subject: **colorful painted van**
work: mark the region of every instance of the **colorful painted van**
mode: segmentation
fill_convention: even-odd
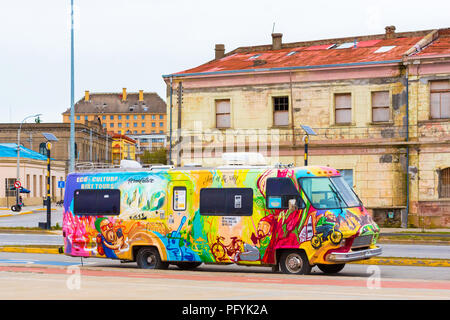
[[[101,257],[137,262],[139,268],[167,268],[170,263],[182,269],[193,269],[202,263],[213,264],[233,264],[253,266],[270,266],[285,273],[298,274],[308,274],[315,264],[325,273],[338,273],[347,262],[365,259],[381,254],[381,249],[375,245],[379,234],[378,228],[351,187],[349,187],[337,170],[327,167],[316,166],[298,167],[281,166],[273,167],[251,167],[235,166],[212,168],[173,168],[165,166],[146,169],[106,170],[70,173],[67,178],[64,205],[63,232],[66,256]]]

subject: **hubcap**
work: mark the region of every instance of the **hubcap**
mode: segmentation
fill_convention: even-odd
[[[153,255],[149,255],[146,260],[147,260],[147,264],[150,266],[154,266],[153,265],[155,261],[155,259]]]
[[[299,272],[302,267],[302,261],[301,257],[297,254],[290,254],[286,259],[286,266],[289,272],[294,273],[295,273]]]

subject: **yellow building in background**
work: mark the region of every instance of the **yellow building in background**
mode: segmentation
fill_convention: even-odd
[[[133,139],[125,135],[119,134],[112,134],[112,163],[119,165],[121,160],[136,160],[136,140]]]

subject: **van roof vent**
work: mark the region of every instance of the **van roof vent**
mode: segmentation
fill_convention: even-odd
[[[222,161],[223,159],[225,165],[239,165],[256,166],[267,165],[266,159],[264,157],[261,153],[243,152],[233,152],[231,153],[223,153],[222,156]]]

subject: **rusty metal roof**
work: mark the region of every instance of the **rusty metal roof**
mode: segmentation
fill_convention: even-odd
[[[397,38],[386,39],[385,35],[357,37],[352,42],[351,38],[333,39],[328,42],[321,40],[303,43],[283,44],[282,49],[272,51],[271,46],[248,47],[236,49],[219,59],[208,62],[200,66],[162,77],[176,76],[174,77],[240,72],[251,72],[271,70],[281,70],[285,68],[303,68],[326,67],[378,63],[400,63],[407,51],[415,46],[430,30],[398,34]],[[444,53],[450,53],[450,39],[448,29],[442,29],[438,31],[441,37],[434,41],[417,54],[422,55]]]

